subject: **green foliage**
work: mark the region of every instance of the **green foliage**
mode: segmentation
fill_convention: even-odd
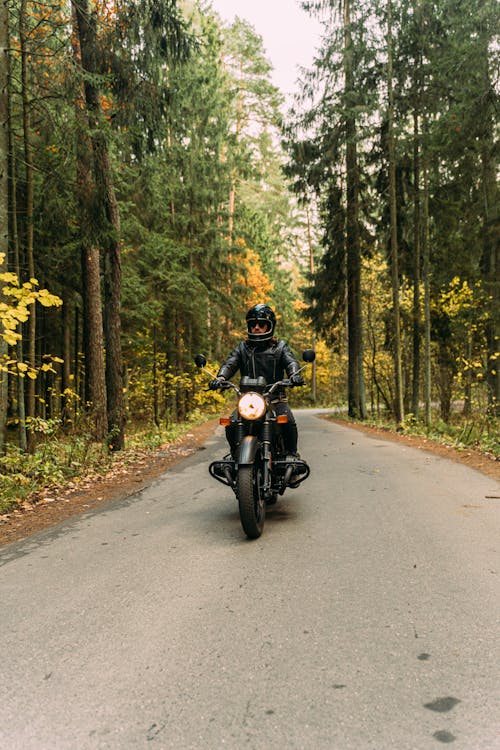
[[[440,443],[460,450],[475,449],[495,459],[500,461],[500,422],[497,418],[486,415],[477,415],[472,418],[465,418],[459,413],[455,411],[450,420],[446,422],[440,419],[438,413],[434,414],[431,427],[427,428],[423,422],[410,413],[406,416],[401,433],[419,437]],[[377,418],[369,417],[366,424],[389,430],[394,430],[394,425],[388,414],[381,413]]]
[[[433,369],[435,389],[443,404],[442,414],[447,418],[456,376],[462,369],[456,362],[482,361],[488,383],[490,404],[494,407],[499,381],[496,366],[499,330],[498,242],[498,150],[495,145],[495,111],[499,98],[494,76],[498,69],[497,14],[492,0],[472,2],[465,14],[463,4],[447,0],[431,3],[425,0],[413,5],[400,1],[392,2],[392,22],[396,148],[396,191],[401,301],[410,302],[408,291],[423,278],[423,247],[426,240],[430,249],[429,283],[433,310]],[[305,295],[309,305],[306,313],[317,331],[330,339],[345,313],[345,261],[348,239],[345,217],[346,193],[342,168],[345,158],[347,123],[355,121],[355,130],[347,141],[356,143],[359,196],[359,230],[362,251],[367,257],[384,256],[389,260],[388,146],[386,64],[387,54],[387,2],[352,4],[349,31],[352,42],[349,52],[354,59],[354,86],[346,90],[342,54],[345,17],[330,5],[312,2],[303,5],[324,19],[325,35],[313,68],[304,78],[301,103],[308,108],[294,113],[287,130],[290,161],[287,170],[297,194],[305,201],[317,201],[321,226],[323,252]],[[375,312],[365,294],[363,315],[371,316],[363,335],[368,342],[369,388],[390,407],[393,400],[393,379],[389,357],[393,346],[388,318]],[[475,293],[474,309],[482,314],[474,315],[461,301],[459,315],[442,308],[442,293],[457,279],[472,290],[483,280],[482,294]],[[403,342],[407,362],[411,362],[415,337],[423,333],[423,311],[419,311],[421,324],[415,333],[411,304],[402,308]],[[385,276],[376,292],[381,300],[391,277]],[[474,354],[468,352],[467,334],[472,335]],[[413,374],[408,367],[404,379],[410,384]],[[460,69],[468,72],[462,79],[457,73]]]
[[[74,428],[69,434],[62,429],[59,419],[46,420],[38,419],[33,421],[31,427],[36,431],[38,438],[37,448],[33,454],[24,453],[10,444],[4,456],[0,456],[0,515],[13,510],[24,502],[36,501],[42,493],[74,490],[93,478],[120,470],[139,458],[146,458],[158,449],[172,445],[195,425],[206,421],[206,412],[195,408],[188,421],[181,424],[172,425],[169,429],[159,429],[150,423],[131,424],[127,450],[119,455],[109,452],[104,445],[94,442],[90,431],[86,432],[84,424]]]
[[[37,434],[39,442],[34,454],[22,453],[17,447],[9,445],[5,455],[0,458],[0,512],[5,512],[41,490],[75,479],[80,479],[91,471],[101,473],[108,464],[107,454],[102,445],[93,443],[90,435],[71,435],[70,440],[61,433],[59,420],[44,420],[38,419],[31,422],[31,427]]]
[[[215,368],[243,333],[243,318],[248,301],[261,294],[278,312],[278,335],[288,340],[298,355],[319,331],[318,403],[340,402],[345,383],[346,199],[345,165],[347,122],[355,118],[359,177],[359,234],[363,264],[364,369],[373,410],[393,404],[392,338],[388,322],[387,209],[387,133],[385,91],[385,3],[362,1],[352,8],[353,87],[346,93],[342,60],[343,28],[332,4],[306,3],[313,10],[323,9],[325,37],[313,71],[304,77],[303,97],[286,129],[290,165],[284,170],[280,136],[282,97],[272,84],[262,40],[245,20],[224,26],[206,3],[121,0],[113,6],[96,6],[97,72],[85,75],[74,62],[66,4],[27,5],[29,116],[33,125],[35,277],[65,300],[64,311],[42,305],[53,301],[29,279],[6,277],[2,315],[4,334],[12,345],[31,307],[37,299],[37,368],[29,369],[19,354],[9,353],[10,370],[37,380],[37,438],[58,445],[59,435],[44,436],[38,427],[64,414],[65,425],[79,423],[86,411],[85,352],[80,261],[82,235],[96,246],[102,241],[103,205],[90,205],[90,229],[77,199],[79,148],[91,135],[106,140],[120,211],[123,283],[122,325],[129,421],[155,425],[147,439],[152,442],[200,409],[221,408],[223,397],[203,392],[204,380],[191,364],[195,353],[204,350]],[[411,361],[412,301],[416,231],[413,114],[418,116],[417,144],[428,165],[434,393],[444,401],[467,396],[475,417],[492,397],[498,352],[498,289],[494,249],[498,244],[498,196],[494,117],[497,98],[494,76],[499,46],[492,43],[496,9],[492,0],[474,0],[466,9],[452,0],[423,1],[414,6],[394,1],[394,29],[397,186],[402,324],[406,363]],[[11,51],[13,170],[12,221],[9,272],[25,266],[26,184],[18,29],[21,5],[10,5],[13,36]],[[99,87],[102,114],[94,130],[80,115],[83,83]],[[85,455],[85,438],[75,432],[75,454]],[[10,424],[15,423],[16,396],[9,394]],[[309,252],[317,268],[309,275]],[[410,383],[412,372],[408,364],[404,378]],[[307,402],[305,389],[294,396]],[[69,406],[68,387],[75,397]]]

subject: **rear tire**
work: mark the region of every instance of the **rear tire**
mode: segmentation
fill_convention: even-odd
[[[237,484],[237,494],[241,523],[246,536],[251,539],[255,539],[260,537],[263,530],[265,519],[265,502],[261,492],[262,478],[262,472],[258,465],[254,464],[247,466],[240,466],[238,471]]]

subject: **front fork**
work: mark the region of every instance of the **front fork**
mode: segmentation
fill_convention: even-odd
[[[269,499],[272,494],[272,454],[271,450],[273,426],[272,425],[272,418],[267,415],[265,419],[261,424],[261,445],[262,467],[262,492],[265,499]],[[245,430],[245,426],[242,420],[239,420],[238,424],[237,437],[238,443],[240,445],[245,435],[249,433]]]
[[[272,432],[272,425],[270,420],[267,416],[262,425],[262,448],[263,470],[263,494],[265,499],[268,500],[272,494],[272,454],[271,450]]]

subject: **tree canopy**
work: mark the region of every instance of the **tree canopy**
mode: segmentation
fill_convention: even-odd
[[[302,2],[303,7],[323,20],[323,41],[292,111],[285,112],[283,96],[273,84],[262,38],[242,18],[225,25],[205,0],[1,1],[3,38],[0,121],[5,160],[1,167],[3,283],[0,338],[4,377],[0,381],[0,431],[28,451],[38,417],[57,419],[64,430],[81,423],[112,448],[123,447],[128,422],[151,421],[160,426],[184,419],[199,405],[192,357],[202,349],[211,361],[220,361],[243,335],[246,307],[263,300],[277,309],[279,331],[297,350],[315,339],[326,360],[318,363],[319,400],[346,402],[352,416],[363,418],[383,405],[401,421],[438,397],[445,420],[454,398],[497,415],[499,402],[498,151],[498,43],[494,0],[453,1]]]

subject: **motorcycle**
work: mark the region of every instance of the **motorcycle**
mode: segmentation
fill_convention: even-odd
[[[209,472],[212,477],[232,489],[237,498],[241,523],[246,536],[252,540],[260,537],[264,528],[266,505],[273,505],[288,487],[297,488],[310,474],[309,466],[303,459],[287,455],[283,435],[280,426],[287,423],[288,415],[277,415],[273,406],[273,398],[278,390],[294,386],[290,379],[284,379],[268,385],[264,377],[252,378],[243,375],[238,387],[228,380],[221,381],[220,388],[234,390],[237,397],[236,430],[238,450],[235,457],[230,454],[209,464]],[[315,359],[315,352],[311,349],[305,349],[303,359],[306,363],[299,372]],[[198,354],[195,359],[196,366],[201,369],[206,367],[207,360],[203,354]],[[221,417],[219,423],[225,427],[231,424],[231,417]],[[212,379],[214,375],[207,370]]]

